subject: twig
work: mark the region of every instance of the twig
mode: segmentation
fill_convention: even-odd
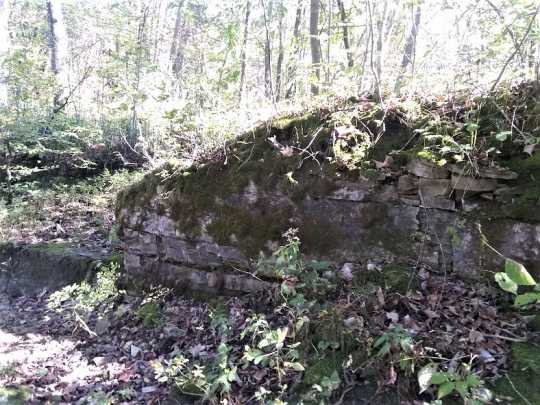
[[[76,319],[87,333],[89,333],[90,336],[92,336],[96,337],[97,335],[96,333],[91,330],[85,322],[75,310],[74,309],[74,314],[76,318]]]
[[[500,335],[496,334],[497,335],[487,334],[483,334],[483,336],[488,337],[500,339],[518,343],[528,342],[526,338],[514,338]]]
[[[506,69],[511,61],[513,60],[515,56],[520,50],[524,42],[528,36],[530,32],[535,21],[536,17],[540,10],[540,6],[538,6],[535,11],[531,18],[526,31],[521,39],[520,43],[516,47],[513,53],[509,56],[499,74],[497,78],[491,87],[490,92],[493,92],[499,83],[501,79],[504,74]]]
[[[530,401],[518,390],[517,389],[509,377],[508,374],[505,374],[505,376],[509,382],[512,388],[520,397],[527,405],[532,405]]]

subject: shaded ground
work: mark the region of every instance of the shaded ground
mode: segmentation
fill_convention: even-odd
[[[307,395],[312,384],[319,384],[338,370],[340,387],[321,403],[380,404],[414,404],[416,400],[430,401],[435,395],[435,388],[430,388],[419,397],[415,377],[400,368],[403,353],[414,362],[415,370],[434,360],[443,371],[470,360],[474,371],[487,382],[504,374],[508,364],[511,344],[526,338],[526,328],[520,317],[499,311],[495,305],[496,296],[489,289],[421,272],[417,291],[404,295],[381,290],[368,282],[359,287],[343,284],[331,303],[319,303],[306,312],[308,327],[297,334],[292,332],[298,317],[293,314],[290,306],[273,304],[270,297],[216,298],[202,302],[157,290],[143,297],[121,294],[110,303],[99,304],[82,322],[74,316],[72,303],[62,297],[56,310],[49,309],[50,295],[45,293],[36,298],[22,297],[10,300],[4,296],[0,297],[0,388],[0,403],[46,403],[104,404],[115,403],[193,403],[194,397],[170,395],[175,385],[188,392],[175,370],[165,378],[174,360],[184,356],[191,365],[215,365],[220,358],[220,348],[223,343],[228,347],[227,367],[234,367],[236,374],[227,391],[217,391],[216,400],[227,399],[230,404],[261,403],[256,394],[264,387],[269,398],[275,398],[285,384],[291,396],[290,403],[299,403],[298,395]],[[289,369],[280,377],[271,366],[243,362],[245,345],[256,345],[261,336],[253,331],[254,319],[262,318],[268,322],[269,331],[287,327],[290,331],[285,340],[286,347],[296,341],[304,342],[299,347],[305,371]],[[407,353],[394,348],[387,354],[378,357],[373,341],[397,327],[403,328],[412,339],[411,349]]]
[[[116,402],[131,400],[140,403],[158,403],[166,397],[166,393],[156,386],[148,360],[140,356],[130,356],[130,345],[125,347],[127,340],[115,337],[106,332],[97,337],[92,337],[79,330],[73,321],[65,319],[47,308],[47,295],[35,299],[22,297],[11,302],[5,297],[1,297],[0,312],[0,387],[4,387],[0,394],[0,403],[16,403],[100,403],[108,397]],[[117,394],[113,397],[109,395],[112,390]]]

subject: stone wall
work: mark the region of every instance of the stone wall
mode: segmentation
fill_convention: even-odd
[[[525,215],[515,182],[518,174],[496,167],[477,168],[475,177],[468,175],[459,165],[441,167],[416,158],[403,165],[389,160],[375,174],[354,176],[337,173],[327,176],[315,165],[302,167],[303,178],[298,184],[269,181],[289,175],[275,170],[265,176],[261,164],[243,176],[243,183],[229,189],[223,186],[238,173],[212,166],[193,172],[170,171],[168,177],[158,172],[151,173],[138,185],[126,191],[121,197],[117,210],[119,233],[125,252],[125,269],[132,280],[146,284],[161,283],[182,290],[193,290],[235,292],[267,289],[272,277],[253,276],[254,263],[260,252],[269,253],[279,245],[281,234],[290,228],[298,228],[303,252],[308,259],[330,260],[338,270],[344,263],[351,263],[357,271],[383,270],[388,266],[402,266],[405,271],[416,266],[427,266],[433,271],[456,273],[463,277],[481,277],[484,271],[501,270],[502,258],[482,245],[480,231],[499,252],[523,263],[534,273],[540,276],[540,221],[538,201],[532,201]]]
[[[110,254],[99,251],[86,249],[60,244],[48,244],[21,246],[9,244],[0,244],[0,292],[13,296],[38,294],[45,290],[52,292],[70,284],[80,282],[91,277],[96,272],[98,262],[107,262],[110,258]]]

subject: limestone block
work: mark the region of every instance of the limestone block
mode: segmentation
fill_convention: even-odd
[[[497,187],[497,181],[494,179],[479,178],[475,178],[467,176],[452,174],[451,181],[451,185],[453,189],[466,191],[473,192],[489,192],[494,191]]]
[[[436,179],[437,177],[442,179],[447,178],[451,175],[450,174],[449,170],[444,167],[439,166],[433,163],[423,160],[418,159],[414,159],[409,162],[406,167],[409,172],[419,177],[430,178]]]

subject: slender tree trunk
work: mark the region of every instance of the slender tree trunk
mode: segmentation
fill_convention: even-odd
[[[379,88],[382,80],[382,70],[383,50],[384,40],[385,26],[386,18],[388,10],[388,0],[384,0],[383,5],[383,9],[382,13],[377,20],[376,25],[377,31],[376,54],[376,71],[378,86]],[[377,87],[376,92],[378,97],[380,97],[379,90]]]
[[[140,85],[140,80],[142,72],[143,59],[145,59],[145,53],[148,51],[146,42],[146,30],[148,15],[148,7],[143,5],[143,9],[141,11],[141,15],[138,27],[137,46],[137,54],[135,64],[135,78],[134,89],[136,94],[133,98],[132,110],[132,114],[128,131],[128,141],[133,146],[136,144],[141,134],[138,118],[138,93]]]
[[[62,13],[60,0],[50,0],[46,2],[47,12],[48,36],[48,42],[50,61],[50,66],[52,73],[56,76],[60,89],[53,95],[53,112],[56,113],[63,107],[62,100],[63,89],[62,88],[64,84],[62,68],[65,46],[65,31],[63,25]]]
[[[181,47],[180,40],[180,36],[182,24],[182,12],[184,1],[182,0],[177,7],[177,12],[176,16],[174,29],[170,53],[171,71],[177,79],[182,68],[183,60]]]
[[[283,23],[285,12],[281,3],[280,6],[279,14],[280,12],[278,33],[279,37],[279,43],[278,56],[276,68],[276,88],[274,98],[276,102],[280,100],[282,81],[282,69],[284,57],[284,46],[283,42],[284,30],[284,25]]]
[[[411,66],[414,72],[414,63],[416,47],[416,40],[418,32],[421,16],[421,2],[416,7],[412,21],[411,29],[408,36],[406,40],[403,56],[398,77],[396,81],[394,91],[396,95],[399,95],[404,77],[407,70],[408,66]]]
[[[8,55],[10,47],[10,40],[8,24],[9,24],[10,7],[10,0],[4,0],[4,3],[0,2],[0,60],[1,60]],[[8,104],[8,87],[7,78],[2,73],[0,76],[0,107]]]
[[[327,7],[327,24],[326,35],[327,33],[326,49],[325,84],[326,88],[329,88],[330,84],[330,73],[331,51],[331,41],[332,25],[331,27],[333,10],[332,9],[332,0],[328,0]]]
[[[246,12],[244,22],[244,31],[242,47],[240,58],[240,73],[239,96],[239,103],[241,103],[242,99],[244,85],[245,81],[246,71],[246,53],[248,40],[249,26],[249,22],[251,9],[251,5],[250,0],[246,0]]]
[[[264,0],[261,0],[261,4],[263,8],[263,14],[265,26],[265,35],[264,58],[264,72],[265,92],[265,96],[269,99],[273,99],[272,71],[271,52],[271,38],[270,29],[269,25],[272,19],[273,0],[270,0],[267,11],[266,5]]]
[[[342,26],[343,38],[343,42],[344,46],[347,56],[347,65],[350,69],[354,67],[354,62],[353,57],[350,46],[350,43],[347,16],[344,5],[343,0],[337,0],[337,4],[339,9],[340,17]]]
[[[287,99],[291,98],[294,94],[296,90],[296,79],[297,65],[299,61],[300,41],[300,28],[302,19],[303,9],[303,0],[298,0],[295,17],[295,20],[293,32],[293,52],[295,59],[289,57],[289,64],[287,76],[288,77],[289,85],[285,96]]]
[[[309,29],[310,33],[310,41],[312,61],[312,65],[315,76],[312,80],[311,87],[311,91],[313,95],[319,95],[319,89],[321,61],[321,49],[318,26],[320,10],[320,0],[310,0],[310,25]]]

